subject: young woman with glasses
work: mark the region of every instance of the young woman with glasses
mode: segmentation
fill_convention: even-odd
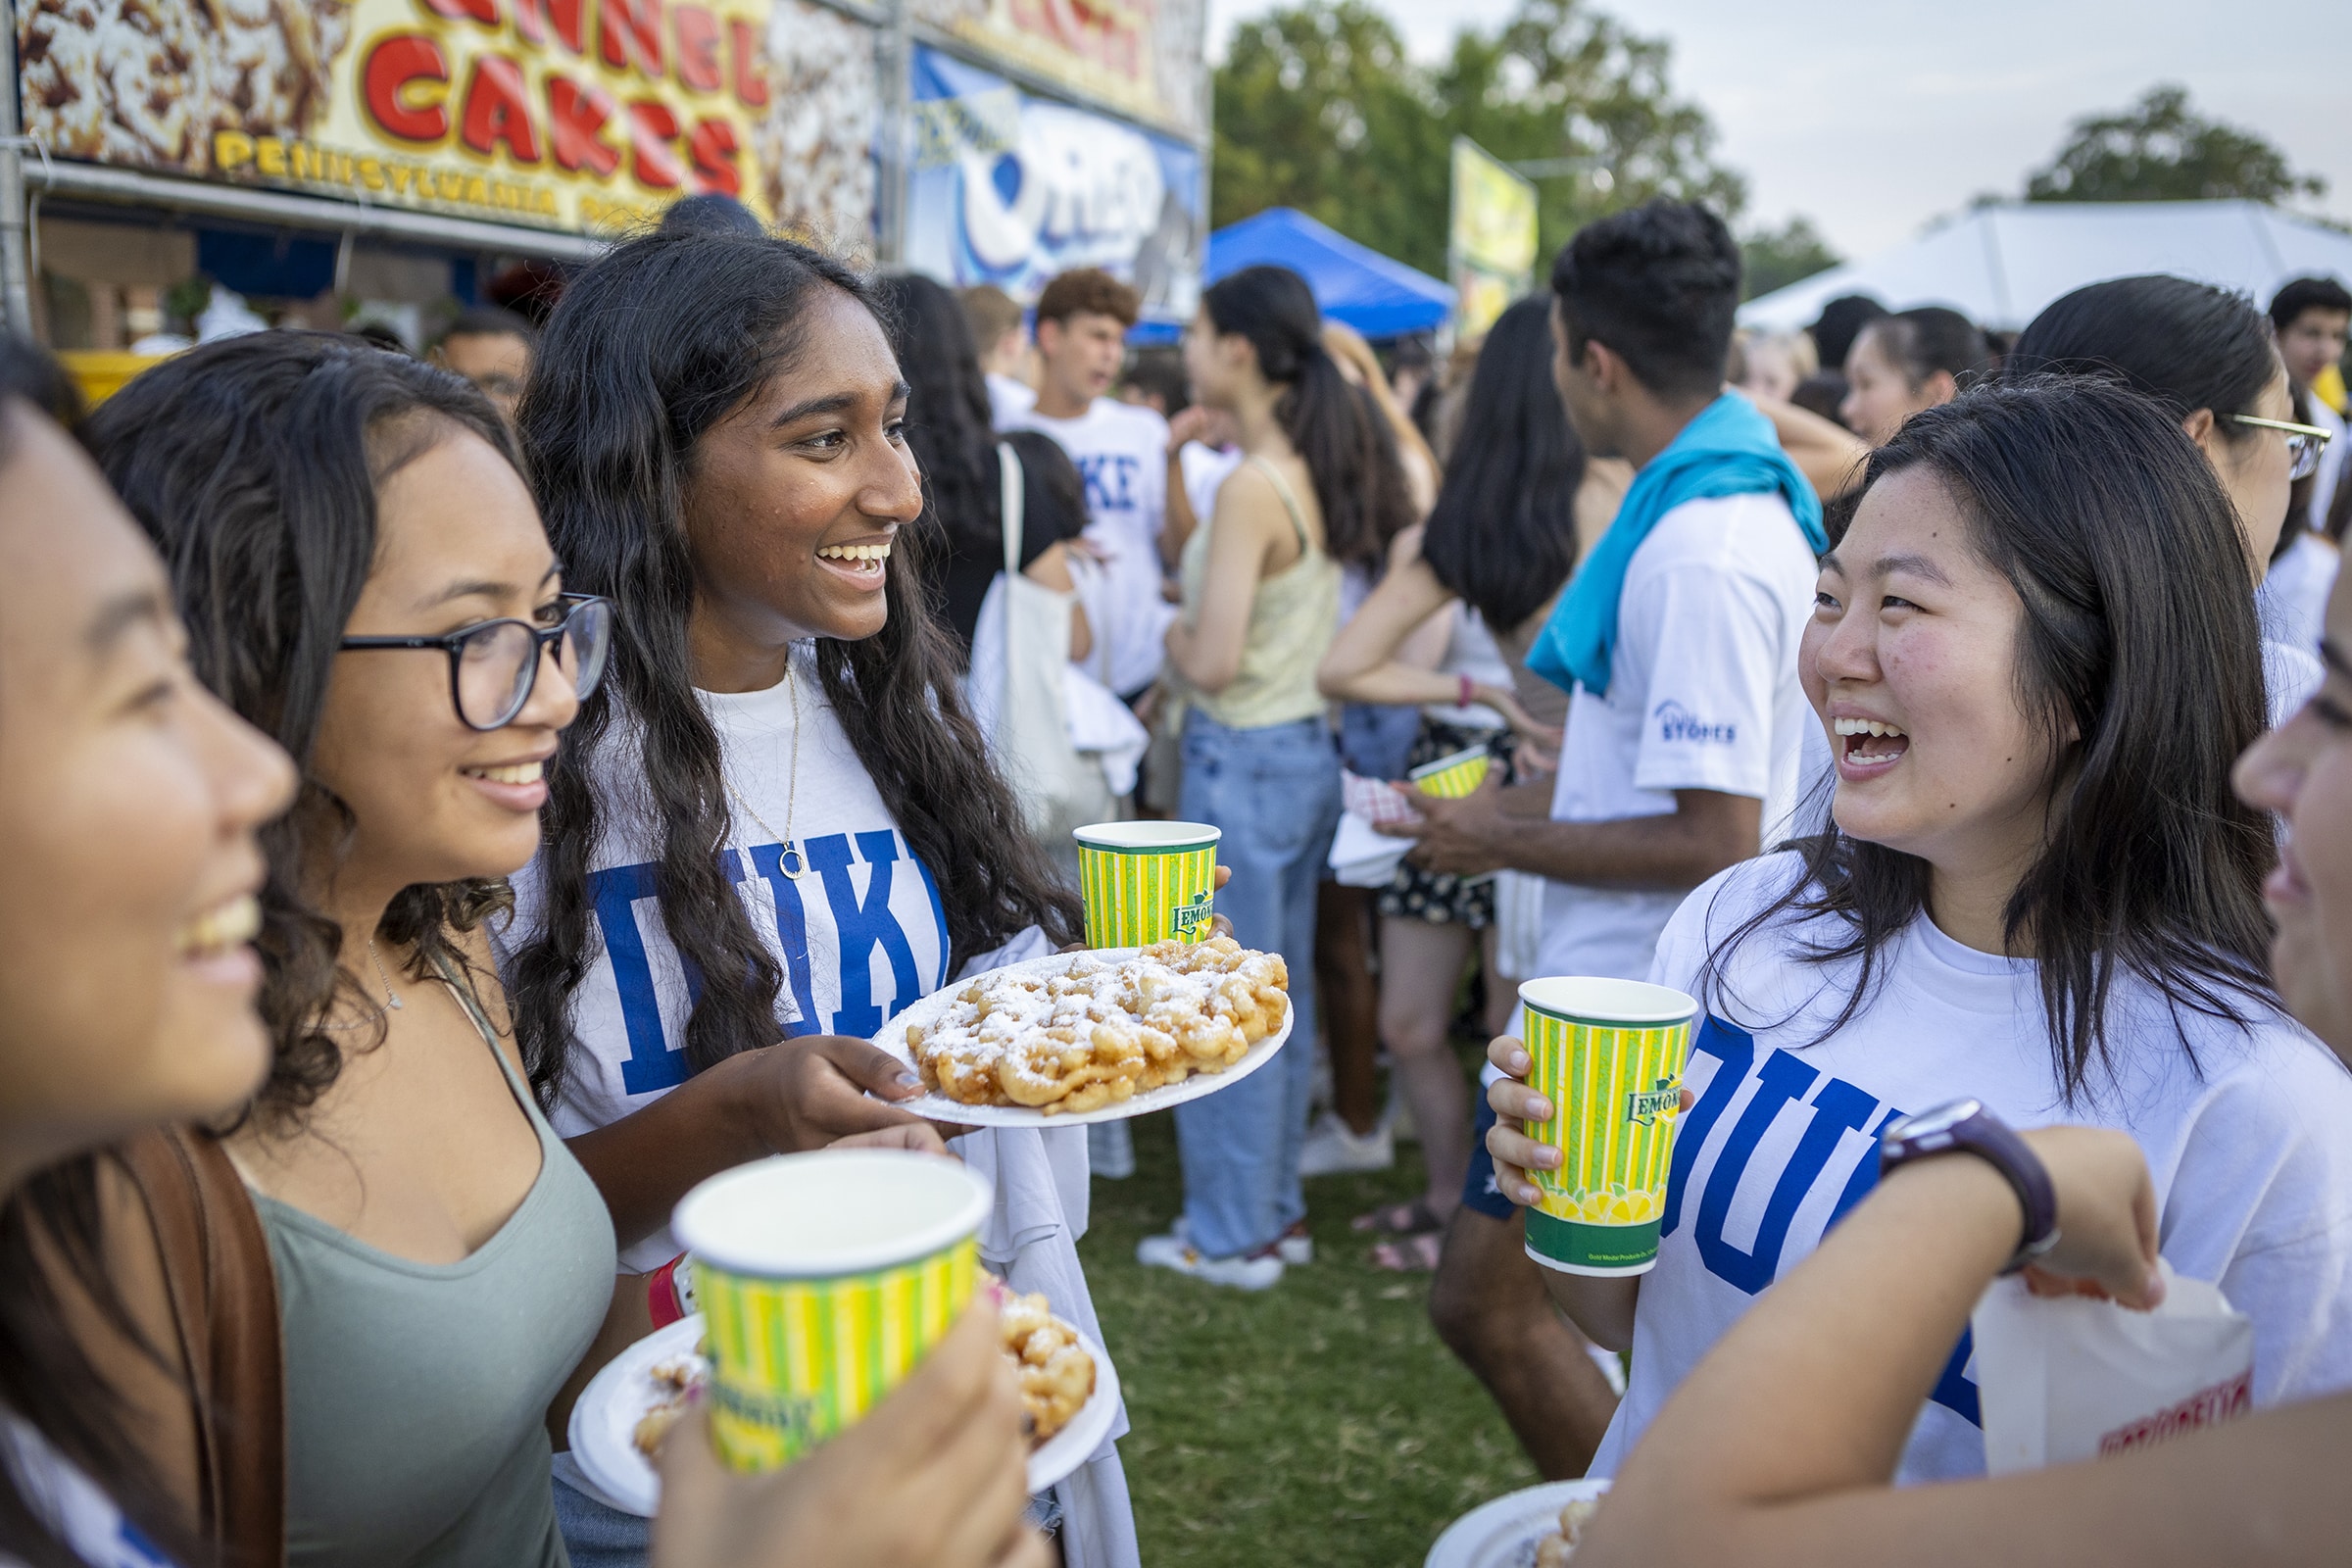
[[[538,844],[544,767],[604,665],[612,619],[603,602],[568,596],[503,421],[476,392],[447,372],[336,336],[268,332],[199,348],[139,379],[98,411],[87,435],[100,464],[170,563],[199,677],[295,759],[303,779],[293,811],[265,831],[261,1011],[275,1051],[268,1081],[227,1143],[267,1229],[280,1301],[285,1382],[287,1561],[294,1563],[562,1563],[549,1487],[549,1411],[606,1317],[614,1247],[598,1191],[538,1111],[515,1053],[482,928]]]
[[[2160,273],[2090,284],[2047,305],[2020,336],[2004,366],[2004,375],[2058,373],[2113,376],[2160,402],[2197,445],[2236,513],[2252,589],[2264,583],[2286,522],[2293,481],[2315,470],[2328,432],[2295,421],[2292,390],[2268,318],[2244,298],[2215,287]],[[2265,639],[2263,650],[2269,710],[2274,725],[2298,710],[2322,678],[2314,649]]]

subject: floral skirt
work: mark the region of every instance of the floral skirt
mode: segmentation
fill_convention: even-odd
[[[1378,894],[1377,908],[1382,917],[1416,918],[1438,924],[1458,923],[1473,931],[1483,930],[1494,920],[1494,883],[1491,876],[1469,881],[1451,874],[1429,871],[1408,861],[1399,864],[1390,885]],[[1407,759],[1407,770],[1483,744],[1507,782],[1515,782],[1513,765],[1517,737],[1511,730],[1469,728],[1425,717]]]

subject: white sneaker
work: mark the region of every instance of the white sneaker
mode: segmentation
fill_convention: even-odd
[[[1280,1255],[1262,1253],[1219,1259],[1206,1258],[1176,1234],[1148,1237],[1138,1244],[1137,1258],[1142,1265],[1162,1267],[1214,1284],[1250,1291],[1263,1291],[1280,1282],[1286,1265]]]
[[[1384,1120],[1371,1134],[1357,1135],[1335,1113],[1327,1112],[1309,1129],[1300,1150],[1300,1176],[1313,1177],[1340,1173],[1376,1171],[1391,1168],[1396,1160],[1392,1127]]]
[[[1272,1250],[1285,1265],[1301,1267],[1309,1265],[1314,1261],[1314,1241],[1302,1219],[1290,1227],[1273,1245]],[[1173,1223],[1171,1235],[1175,1241],[1189,1245],[1189,1226],[1186,1218],[1180,1214]]]

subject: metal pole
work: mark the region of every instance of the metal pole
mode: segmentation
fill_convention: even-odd
[[[912,49],[912,20],[908,0],[890,0],[881,41],[877,175],[876,261],[885,268],[903,265],[906,257],[907,215],[911,184],[910,126]]]
[[[0,63],[5,63],[4,90],[0,90],[0,312],[9,330],[28,336],[32,330],[27,262],[28,238],[26,196],[23,163],[24,144],[19,109],[14,3],[6,9],[5,38],[0,43]]]

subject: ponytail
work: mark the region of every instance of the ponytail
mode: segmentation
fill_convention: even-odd
[[[1393,432],[1367,391],[1350,383],[1321,340],[1321,318],[1310,290],[1298,274],[1278,266],[1252,266],[1229,275],[1203,291],[1202,307],[1219,333],[1245,335],[1255,349],[1261,375],[1285,389],[1274,411],[1296,452],[1308,468],[1323,517],[1326,550],[1334,559],[1378,572],[1393,538],[1413,520],[1407,486]]]

